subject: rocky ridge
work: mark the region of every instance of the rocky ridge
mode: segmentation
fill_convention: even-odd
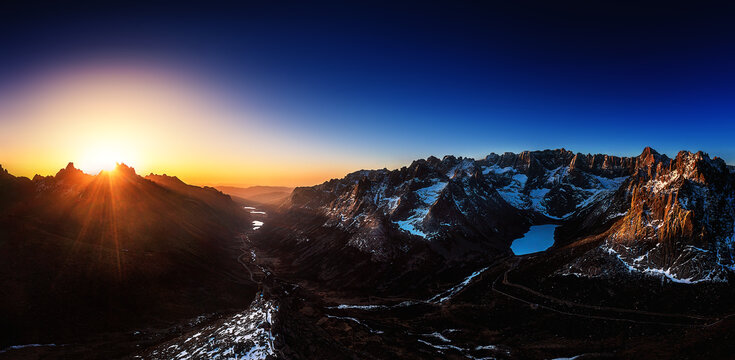
[[[735,216],[733,177],[724,161],[718,158],[711,159],[707,154],[682,151],[673,160],[648,149],[643,155],[644,161],[619,190],[613,205],[617,208],[614,213],[607,212],[606,216],[620,217],[606,233],[603,244],[592,253],[575,261],[562,273],[591,276],[605,276],[613,268],[622,266],[621,271],[664,276],[675,282],[726,281],[733,273],[733,243]],[[596,266],[584,266],[593,261],[602,261]],[[601,203],[598,207],[598,213],[605,214],[602,210]]]
[[[612,269],[666,276],[676,281],[725,280],[733,270],[733,172],[721,158],[711,159],[707,154],[682,151],[673,160],[647,147],[638,157],[623,157],[574,153],[565,149],[493,154],[479,160],[449,156],[414,161],[410,166],[395,170],[361,170],[313,187],[296,188],[282,210],[287,211],[303,211],[320,214],[324,228],[334,228],[349,233],[348,245],[369,254],[376,260],[387,259],[407,249],[406,240],[426,242],[439,249],[451,249],[453,255],[497,250],[501,253],[532,225],[554,223],[562,225],[557,232],[557,247],[605,233],[597,255],[579,258],[559,273],[581,276],[602,276]],[[607,257],[606,266],[588,266],[591,258]]]

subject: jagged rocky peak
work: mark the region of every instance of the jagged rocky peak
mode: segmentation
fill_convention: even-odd
[[[159,182],[175,183],[177,184],[186,185],[185,183],[176,176],[170,176],[164,173],[165,174],[160,175],[152,173],[150,173],[144,178],[151,180],[153,180]]]
[[[576,153],[563,149],[535,151],[525,151],[519,154],[507,152],[502,155],[492,154],[480,161],[487,165],[495,165],[502,168],[510,167],[532,177],[542,175],[548,170],[552,170],[561,167],[568,167],[570,171],[582,171],[601,176],[610,177],[617,177],[629,175],[636,162],[630,158],[624,158],[602,154],[588,154]]]
[[[133,176],[137,176],[137,175],[134,168],[125,164],[126,163],[116,163],[115,170],[118,174]]]
[[[555,222],[575,227],[574,231],[564,230],[565,242],[599,236],[598,254],[626,271],[663,275],[673,279],[692,282],[709,279],[725,279],[735,264],[735,203],[735,176],[721,158],[711,159],[706,153],[682,151],[673,160],[647,146],[638,156],[622,157],[600,154],[574,153],[565,149],[491,154],[479,160],[451,156],[422,158],[398,170],[362,170],[317,186],[295,189],[285,210],[305,210],[324,216],[323,226],[338,228],[352,235],[348,244],[366,252],[381,254],[400,236],[431,242],[470,241],[502,248],[528,229],[528,225]],[[597,276],[603,267],[587,267],[570,264],[567,272]]]
[[[714,182],[721,182],[726,178],[729,172],[726,164],[723,159],[718,158],[710,159],[709,155],[700,151],[696,153],[692,153],[687,151],[683,151],[678,153],[674,161],[675,168],[680,171],[685,178],[702,183],[706,184]]]
[[[734,182],[727,166],[722,159],[711,159],[703,152],[680,151],[673,160],[647,147],[638,158],[635,170],[622,194],[616,198],[615,209],[628,209],[610,228],[609,235],[601,246],[602,256],[610,264],[621,264],[624,271],[665,277],[678,282],[723,281],[730,276],[735,264],[733,243],[735,239],[735,199]],[[579,272],[591,275],[588,268]]]
[[[499,161],[500,157],[501,156],[495,153],[491,153],[484,158],[479,160],[478,162],[488,164],[495,164]]]
[[[638,156],[639,162],[639,166],[647,166],[668,159],[665,155],[660,154],[651,147],[645,147],[641,154]]]
[[[76,168],[75,167],[73,162],[69,162],[66,167],[59,170],[56,175],[58,177],[62,176],[66,176],[70,174],[76,174],[83,173],[82,171]]]
[[[78,169],[74,166],[73,162],[69,162],[65,168],[59,170],[53,178],[57,183],[70,185],[77,184],[81,182],[89,181],[92,177],[89,175]],[[34,180],[41,181],[45,178],[40,178],[34,177]]]
[[[455,238],[458,232],[464,238],[479,242],[493,239],[495,247],[507,247],[512,239],[525,232],[530,224],[564,219],[580,209],[604,198],[619,188],[625,177],[621,172],[598,175],[569,167],[576,155],[565,149],[529,151],[519,153],[491,154],[480,160],[447,155],[441,159],[434,157],[413,161],[409,166],[396,170],[363,170],[349,174],[344,179],[335,179],[313,187],[295,189],[285,207],[312,211],[327,218],[324,225],[337,227],[354,234],[352,244],[361,249],[375,251],[376,244],[388,242],[386,233],[401,234],[430,241]]]
[[[14,175],[10,174],[8,170],[2,167],[2,165],[0,165],[0,180],[3,180],[12,181],[17,178]]]
[[[678,185],[683,184],[683,180],[688,180],[704,184],[718,184],[721,186],[728,181],[729,171],[727,164],[722,159],[718,158],[711,159],[709,155],[700,151],[695,153],[688,151],[680,151],[674,159],[670,159],[664,155],[656,155],[651,152],[648,156],[644,150],[644,154],[638,157],[639,161],[636,167],[636,178],[640,181],[658,181],[656,188],[658,189],[672,185]]]
[[[613,156],[605,154],[588,154],[576,153],[570,162],[570,168],[578,170],[587,171],[600,175],[611,175],[620,176],[621,174],[628,173],[630,168],[634,165],[632,159],[623,157]]]
[[[0,167],[0,179],[3,178],[14,178],[14,176],[9,173],[8,170],[3,168],[1,164]]]
[[[576,153],[572,159],[569,166],[571,170],[572,169],[587,170],[589,167],[588,157],[581,153]]]

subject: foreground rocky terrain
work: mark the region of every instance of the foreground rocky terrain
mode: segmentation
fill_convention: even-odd
[[[684,151],[671,158],[647,148],[637,157],[576,154],[563,149],[491,155],[479,160],[451,157],[422,159],[398,170],[359,171],[314,187],[296,188],[286,201],[277,205],[235,202],[215,190],[188,186],[175,177],[151,175],[141,179],[125,167],[119,169],[148,195],[163,189],[186,201],[177,202],[176,224],[166,225],[168,214],[139,230],[138,236],[175,226],[185,229],[178,240],[164,245],[176,249],[184,247],[193,256],[213,251],[176,272],[205,263],[196,276],[186,273],[191,283],[201,282],[204,288],[191,292],[188,281],[176,284],[177,294],[186,294],[182,304],[213,302],[207,309],[179,313],[167,323],[143,320],[133,326],[110,326],[128,337],[121,346],[120,336],[100,340],[81,336],[71,344],[46,337],[13,339],[0,356],[31,357],[63,357],[73,353],[89,357],[186,358],[462,359],[641,358],[730,358],[734,350],[735,316],[733,277],[733,246],[735,226],[735,173],[722,159]],[[4,178],[2,197],[5,214],[41,213],[38,208],[21,206],[25,189],[46,189],[44,180],[60,187],[66,172],[90,180],[70,167],[51,179]],[[516,255],[509,245],[537,225],[556,225],[553,245],[547,251]],[[77,208],[95,209],[84,202],[83,192],[64,190]],[[27,312],[8,328],[37,329]],[[211,234],[219,234],[209,242],[189,243],[185,234]],[[145,279],[148,264],[134,264],[136,282]],[[119,344],[101,357],[100,348],[111,343]],[[102,308],[96,313],[108,317],[115,312]],[[18,297],[6,307],[24,303]],[[220,230],[203,227],[210,222]],[[110,233],[96,239],[116,238]]]

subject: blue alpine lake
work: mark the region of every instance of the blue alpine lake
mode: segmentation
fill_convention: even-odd
[[[515,255],[523,255],[543,251],[552,246],[554,242],[554,231],[557,225],[549,224],[551,225],[541,225],[531,226],[528,232],[521,238],[514,240],[511,245],[511,249]]]

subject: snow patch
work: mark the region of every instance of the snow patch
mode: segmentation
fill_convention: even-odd
[[[489,167],[484,167],[482,173],[483,175],[487,175],[491,173],[501,175],[510,172],[515,172],[515,169],[511,167],[507,167],[501,168],[497,165],[493,165]]]
[[[335,307],[326,307],[329,309],[353,309],[368,310],[387,309],[388,307],[389,306],[381,305],[355,305],[341,304]]]
[[[438,332],[432,332],[434,333],[426,334],[422,334],[422,336],[431,337],[435,338],[441,341],[446,343],[450,343],[451,341],[440,333]]]
[[[50,347],[63,346],[65,345],[60,345],[54,344],[48,343],[50,344],[32,344],[16,345],[10,346],[4,349],[0,350],[0,353],[4,353],[13,350],[17,350],[26,348],[43,347]]]
[[[331,318],[351,321],[363,326],[364,327],[370,332],[376,334],[382,334],[385,332],[378,330],[376,330],[367,325],[363,322],[355,318],[351,317],[336,316],[327,314],[326,315],[327,318]]]
[[[708,271],[700,276],[691,276],[687,278],[682,277],[676,273],[675,268],[670,267],[666,268],[660,268],[648,266],[647,260],[650,252],[656,248],[661,244],[657,244],[655,248],[647,251],[643,254],[630,261],[626,259],[627,257],[622,255],[608,244],[604,244],[600,247],[608,254],[615,257],[629,272],[635,272],[651,276],[656,276],[664,278],[676,283],[685,284],[695,284],[705,282],[721,282],[727,280],[720,276],[712,269]],[[702,253],[708,253],[710,251],[689,245],[684,250],[694,251]],[[618,245],[623,247],[626,251],[630,249],[622,245]]]
[[[417,197],[419,201],[416,208],[412,210],[408,218],[404,220],[393,221],[400,229],[411,234],[425,238],[427,237],[427,234],[422,230],[425,217],[427,216],[431,206],[436,202],[441,192],[447,186],[448,182],[444,182],[437,180],[434,183],[426,187],[416,190],[414,193]]]
[[[264,300],[261,295],[251,305],[248,310],[237,314],[220,323],[204,327],[195,334],[188,337],[185,340],[181,337],[168,344],[161,345],[150,353],[150,358],[157,359],[186,359],[195,358],[218,359],[265,359],[269,356],[275,356],[273,344],[275,338],[270,329],[273,320],[272,316],[279,308],[273,300]]]
[[[476,277],[488,269],[490,267],[486,267],[482,269],[474,272],[457,285],[445,291],[434,296],[428,300],[428,302],[437,304],[442,303],[450,299],[462,290]]]

